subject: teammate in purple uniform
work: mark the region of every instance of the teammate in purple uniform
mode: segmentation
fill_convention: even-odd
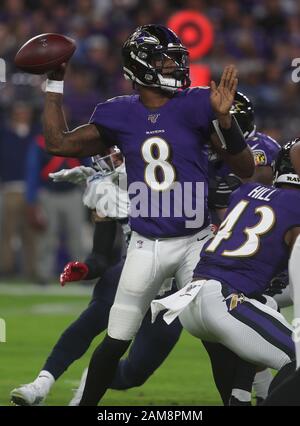
[[[255,163],[255,171],[251,179],[251,181],[268,185],[272,185],[273,179],[272,165],[275,161],[280,150],[280,145],[274,139],[267,135],[257,131],[254,118],[254,110],[253,105],[249,98],[241,92],[237,92],[234,101],[231,111],[238,123],[248,144],[252,151]],[[213,151],[210,155],[209,170],[210,177],[209,188],[209,196],[208,201],[211,209],[217,210],[218,216],[223,220],[231,192],[238,188],[242,183],[240,179],[234,175],[230,169]]]
[[[151,301],[156,295],[165,279],[174,276],[180,288],[189,282],[201,247],[211,236],[207,206],[208,179],[207,140],[211,139],[213,146],[229,164],[234,172],[241,177],[250,177],[254,169],[253,157],[235,120],[229,113],[237,86],[236,70],[234,66],[226,66],[218,88],[215,82],[211,82],[211,90],[202,88],[188,89],[190,83],[187,51],[175,34],[166,27],[158,25],[148,25],[139,28],[128,38],[123,47],[124,74],[133,82],[138,95],[118,97],[98,105],[89,123],[72,131],[67,130],[62,110],[62,94],[63,83],[58,83],[64,76],[64,66],[48,75],[44,119],[45,136],[49,152],[56,155],[69,156],[90,156],[100,153],[108,146],[117,144],[125,157],[131,201],[131,225],[133,232],[114,304],[111,308],[107,336],[93,354],[89,368],[86,385],[80,405],[96,405],[110,383],[119,360],[129,346],[138,329]],[[170,200],[166,209],[165,197]]]
[[[232,196],[226,216],[214,238],[205,244],[201,253],[201,258],[195,269],[193,282],[176,294],[162,300],[151,302],[154,315],[165,307],[169,309],[166,315],[169,322],[181,313],[180,319],[185,328],[195,336],[223,344],[242,358],[257,365],[265,365],[279,370],[290,363],[295,358],[295,347],[292,337],[292,329],[281,314],[256,300],[256,296],[263,293],[273,275],[287,266],[290,252],[300,232],[300,192],[295,185],[300,185],[300,180],[291,169],[289,154],[291,142],[283,147],[275,166],[275,183],[278,188],[252,183],[243,184]]]
[[[252,383],[256,394],[257,403],[261,403],[268,393],[268,389],[273,377],[269,369],[264,370],[257,373],[253,383],[253,367],[248,365],[248,375],[246,362],[237,361],[237,356],[228,349],[210,342],[203,343],[211,358],[215,382],[222,396],[224,403],[228,403],[230,394],[238,395],[242,392],[236,390],[243,388],[243,404],[250,403]],[[255,164],[255,171],[250,181],[271,185],[273,181],[273,175],[272,166],[275,161],[281,146],[272,138],[265,134],[258,132],[255,124],[254,107],[249,98],[241,92],[237,92],[231,110],[237,121],[253,153]],[[209,190],[208,203],[211,213],[213,223],[218,226],[223,219],[229,203],[230,194],[242,184],[241,180],[231,172],[229,168],[215,153],[211,152],[209,166]],[[268,289],[268,296],[276,296],[279,306],[286,306],[289,300],[289,291],[285,288],[287,284],[286,275],[282,272],[272,280]],[[236,372],[238,362],[243,365],[241,374]],[[231,397],[230,403],[237,403],[236,397]],[[268,297],[268,302],[276,303]],[[225,361],[227,366],[225,371],[223,367]],[[232,377],[236,377],[235,382]]]

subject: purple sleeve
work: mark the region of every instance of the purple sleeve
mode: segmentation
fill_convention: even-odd
[[[280,145],[273,139],[266,135],[260,134],[259,138],[255,142],[252,148],[255,164],[257,166],[271,166],[274,161],[277,157],[278,153],[280,150]]]
[[[124,108],[122,108],[123,104],[114,100],[117,98],[112,99],[103,103],[99,103],[96,107],[89,121],[90,124],[95,124],[99,130],[103,138],[105,143],[109,146],[120,145],[120,137],[119,137],[124,121]]]
[[[238,188],[231,192],[231,194],[229,196],[228,203],[228,207],[232,207],[231,204],[234,204],[236,202],[236,198],[239,199],[240,197],[241,191],[245,185],[245,183]],[[228,213],[228,208],[226,213]],[[227,217],[227,214],[226,215]]]

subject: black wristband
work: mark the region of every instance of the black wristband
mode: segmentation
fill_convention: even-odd
[[[220,139],[224,148],[229,154],[234,155],[238,154],[244,150],[247,146],[244,136],[234,116],[232,116],[232,120],[231,127],[227,129],[222,128],[217,120],[213,121],[214,128]]]

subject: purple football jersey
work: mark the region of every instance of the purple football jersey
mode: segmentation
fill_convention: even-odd
[[[255,134],[247,139],[247,142],[253,152],[255,164],[257,166],[267,166],[265,165],[271,166],[276,159],[279,152],[281,148],[280,146],[274,139],[267,135],[259,132],[255,132]]]
[[[281,147],[274,139],[267,135],[256,131],[253,135],[246,139],[246,141],[253,153],[255,164],[256,167],[265,166],[271,166],[276,159]],[[214,159],[214,154],[211,155],[213,161],[210,161],[209,168],[209,175],[213,178],[216,176],[220,177],[224,177],[228,175],[231,171],[229,167],[223,162],[219,161],[215,162]]]
[[[247,295],[258,293],[261,294],[275,275],[287,267],[289,250],[284,240],[285,235],[288,230],[296,226],[300,226],[300,191],[296,189],[281,189],[254,183],[249,183],[242,186],[232,194],[226,216],[216,236],[205,245],[201,253],[201,259],[195,269],[194,276],[204,277],[216,279]]]
[[[210,91],[206,88],[195,88],[179,91],[161,107],[154,110],[147,109],[142,103],[138,95],[117,97],[97,105],[89,122],[100,126],[100,131],[108,145],[117,145],[125,157],[129,194],[131,200],[130,223],[133,230],[147,237],[157,238],[190,235],[207,226],[209,219],[207,208],[208,159],[207,146],[210,125],[214,117],[210,101]],[[187,214],[185,206],[186,202],[195,208],[201,201],[203,213],[201,223],[197,222],[196,226],[187,227],[185,223],[194,221],[190,210]],[[197,192],[197,183],[202,183],[203,192],[201,198]],[[170,207],[169,211],[163,203],[169,196],[170,202]],[[142,189],[138,189],[138,183],[142,183]],[[177,185],[178,192],[173,189]]]

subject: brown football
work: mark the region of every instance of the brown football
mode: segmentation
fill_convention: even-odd
[[[54,70],[61,64],[68,61],[73,54],[76,48],[75,41],[70,38],[60,34],[50,33],[41,34],[29,40],[20,48],[15,57],[15,63],[17,67],[26,72],[33,74],[42,74]]]

